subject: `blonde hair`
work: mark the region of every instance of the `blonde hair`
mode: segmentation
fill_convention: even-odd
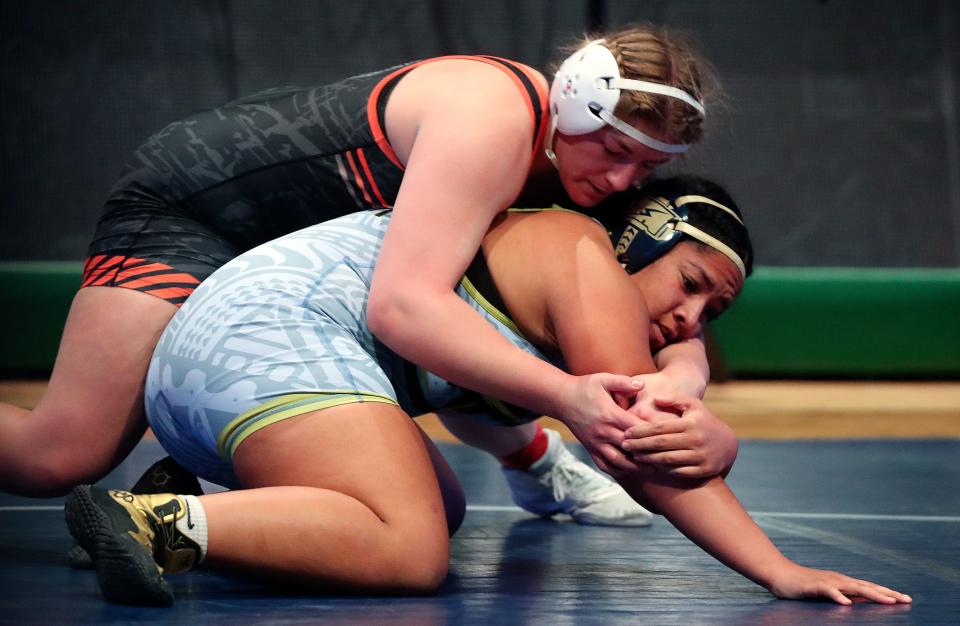
[[[713,70],[693,47],[687,36],[648,24],[630,26],[615,32],[590,34],[586,41],[603,39],[603,44],[610,50],[617,62],[623,78],[649,81],[679,88],[705,104],[708,110],[719,90]],[[636,116],[660,124],[667,134],[668,140],[686,144],[700,141],[703,134],[703,116],[689,105],[675,98],[635,90],[622,90],[615,112],[620,117]]]

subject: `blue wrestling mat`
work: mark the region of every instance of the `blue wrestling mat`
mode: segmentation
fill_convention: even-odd
[[[834,569],[912,594],[914,605],[888,607],[863,602],[847,608],[826,602],[781,601],[709,557],[659,517],[649,529],[584,528],[568,521],[537,520],[513,507],[496,464],[482,453],[456,444],[439,445],[461,477],[470,500],[466,521],[453,540],[449,578],[436,596],[375,598],[313,595],[207,570],[169,578],[178,599],[172,608],[132,608],[106,604],[100,599],[93,572],[68,569],[64,554],[71,543],[59,500],[32,500],[0,495],[0,623],[19,624],[255,624],[375,624],[408,625],[453,624],[786,624],[860,623],[960,624],[960,440],[892,441],[745,441],[729,482],[744,504],[787,556],[805,565]],[[102,482],[108,486],[129,487],[148,465],[163,455],[155,442],[145,440],[119,469]]]

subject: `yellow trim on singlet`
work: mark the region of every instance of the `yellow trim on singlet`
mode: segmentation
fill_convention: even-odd
[[[324,392],[288,394],[272,399],[234,418],[222,429],[217,439],[218,452],[223,459],[230,460],[240,444],[251,435],[261,429],[277,422],[310,412],[352,403],[371,402],[398,405],[396,401],[388,396],[367,392],[359,392],[355,390],[333,390]],[[296,403],[300,404],[285,409],[282,407]]]
[[[460,283],[471,297],[488,313],[524,340],[529,341],[522,333],[513,321],[491,304],[476,288],[468,278],[465,276],[461,279]]]
[[[484,310],[524,340],[533,343],[527,338],[523,334],[513,321],[489,302],[476,288],[465,275],[460,282],[469,295],[477,301]],[[533,213],[545,211],[559,211],[572,213],[589,217],[589,216],[555,204],[548,208],[509,208],[505,210],[510,213]]]

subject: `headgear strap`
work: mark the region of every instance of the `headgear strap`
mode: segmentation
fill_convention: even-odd
[[[556,130],[569,135],[585,134],[602,128],[605,123],[638,142],[655,150],[669,154],[685,153],[689,145],[665,143],[647,135],[614,115],[615,108],[619,100],[622,89],[647,92],[679,99],[705,116],[704,104],[683,90],[669,85],[647,81],[621,78],[619,66],[613,54],[600,40],[591,41],[563,62],[554,79],[550,94],[551,120],[545,150],[547,156],[556,167],[557,163],[552,147]]]
[[[620,231],[612,233],[615,250],[621,263],[628,272],[633,273],[669,251],[681,240],[681,234],[686,235],[703,243],[723,254],[734,263],[742,277],[746,277],[745,263],[737,252],[716,237],[689,223],[690,205],[707,204],[722,211],[742,225],[743,221],[733,210],[710,198],[699,195],[684,195],[671,200],[665,197],[652,198],[642,209],[633,212]]]

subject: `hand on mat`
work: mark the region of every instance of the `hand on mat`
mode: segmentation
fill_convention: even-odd
[[[726,423],[711,412],[699,399],[674,395],[654,397],[651,402],[658,410],[653,413],[641,406],[636,409],[642,416],[650,416],[643,423],[633,426],[626,431],[621,447],[635,462],[655,465],[661,471],[671,475],[689,478],[705,478],[727,473],[735,460],[738,452],[738,442],[734,432]],[[640,398],[636,405],[641,405],[646,399]],[[645,389],[639,396],[649,396]]]
[[[567,396],[561,399],[560,406],[565,408],[554,416],[565,424],[586,448],[596,464],[602,471],[615,476],[640,472],[645,476],[653,472],[652,468],[638,464],[626,456],[620,446],[626,429],[639,423],[640,419],[619,406],[613,397],[615,393],[635,395],[644,384],[625,376],[602,373],[575,377]]]
[[[792,563],[784,572],[777,576],[775,581],[769,586],[769,590],[778,597],[786,599],[799,599],[828,598],[841,605],[852,605],[851,597],[859,597],[882,604],[911,603],[912,599],[907,595],[869,581],[856,579],[834,571],[811,569]]]

